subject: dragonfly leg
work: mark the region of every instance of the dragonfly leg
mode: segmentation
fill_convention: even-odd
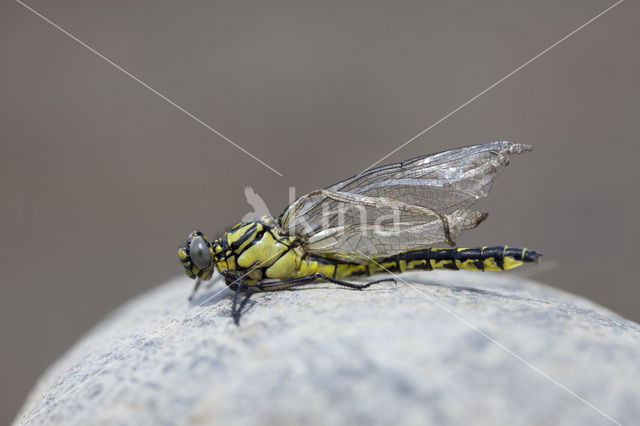
[[[359,290],[364,289],[374,284],[385,282],[392,282],[397,285],[397,281],[393,278],[386,278],[368,282],[363,284],[358,284],[334,279],[320,273],[315,273],[316,278],[320,278],[332,283],[346,287]]]
[[[315,280],[316,278],[313,274],[311,275],[304,276],[297,278],[288,280],[280,281],[265,283],[260,283],[256,284],[257,288],[261,291],[278,291],[309,283]]]
[[[189,302],[192,301],[196,294],[201,284],[202,281],[199,276],[198,278],[196,278],[195,284],[192,292],[188,299]]]
[[[313,282],[317,279],[322,279],[338,285],[354,289],[361,290],[378,283],[385,282],[393,282],[397,285],[397,281],[393,278],[386,278],[369,282],[362,284],[358,284],[335,279],[329,277],[321,273],[316,273],[289,280],[266,283],[258,283],[251,286],[247,286],[242,279],[235,280],[239,283],[235,287],[235,293],[232,306],[232,316],[237,326],[241,316],[241,312],[248,302],[250,298],[257,290],[262,291],[278,291]],[[239,303],[239,294],[243,292],[246,287],[246,293],[243,299]]]
[[[232,304],[232,316],[237,326],[239,323],[240,316],[240,312],[237,308],[238,301],[238,297],[241,291],[242,291],[243,285],[244,283],[242,279],[239,279],[235,289],[235,293]]]
[[[240,316],[243,309],[248,302],[250,298],[256,291],[253,287],[249,287],[244,297],[235,313],[231,313],[237,326],[238,325],[239,325]]]
[[[256,291],[252,286],[247,286],[246,285],[243,280],[240,279],[235,289],[235,293],[232,306],[232,316],[236,325],[239,325],[239,323],[242,311],[248,302],[250,298]],[[245,287],[247,287],[246,293],[238,305],[238,297],[240,293],[242,293]]]
[[[377,280],[362,284],[352,283],[331,278],[321,273],[312,274],[289,280],[270,283],[257,284],[258,288],[263,291],[273,291],[282,290],[312,282],[318,279],[323,279],[329,282],[346,287],[360,290],[381,282],[393,282],[397,284],[396,280],[393,278],[388,278]]]

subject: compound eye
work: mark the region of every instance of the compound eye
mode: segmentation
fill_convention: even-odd
[[[199,269],[204,270],[210,266],[211,262],[211,253],[207,244],[202,236],[198,236],[193,239],[190,244],[189,253],[191,260]]]

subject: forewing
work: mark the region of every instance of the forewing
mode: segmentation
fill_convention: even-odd
[[[482,145],[468,146],[408,160],[402,163],[398,163],[373,169],[334,185],[328,189],[344,192],[349,192],[374,196],[385,196],[412,204],[423,206],[442,213],[448,213],[468,207],[480,198],[487,195],[495,178],[508,165],[510,154],[518,154],[533,150],[532,146],[504,141],[498,141]]]
[[[403,162],[375,168],[331,186],[324,191],[316,191],[301,197],[286,209],[281,218],[281,224],[285,232],[296,235],[307,241],[310,252],[338,253],[355,251],[377,256],[435,243],[447,240],[447,221],[441,218],[450,218],[452,231],[458,232],[477,225],[484,217],[478,212],[466,210],[477,200],[487,195],[495,178],[508,164],[510,155],[530,151],[532,146],[502,141],[487,144],[471,146],[415,158]],[[358,205],[357,196],[373,199],[395,200],[404,204],[422,207],[438,215],[414,214],[410,212],[402,212],[393,219],[403,228],[396,233],[376,235],[374,227],[380,226],[381,216],[388,216],[389,212],[375,205]],[[349,202],[327,196],[327,193],[347,194],[356,200]],[[332,240],[331,244],[314,244],[319,238],[319,232],[325,241]]]

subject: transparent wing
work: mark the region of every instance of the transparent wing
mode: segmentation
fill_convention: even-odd
[[[455,243],[455,238],[462,230],[476,227],[487,215],[470,209],[471,204],[488,194],[494,180],[508,164],[510,155],[523,153],[532,150],[532,146],[502,141],[470,146],[411,159],[404,162],[375,168],[338,183],[324,190],[316,191],[301,197],[288,207],[279,219],[285,233],[299,236],[306,245],[308,252],[333,255],[349,258],[368,256],[382,256],[441,242]]]

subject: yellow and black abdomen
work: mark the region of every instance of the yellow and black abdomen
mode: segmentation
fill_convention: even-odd
[[[401,273],[406,271],[443,269],[456,270],[491,271],[499,271],[511,269],[526,263],[536,262],[540,255],[534,251],[522,248],[516,248],[505,246],[493,246],[477,248],[434,248],[410,250],[382,258],[375,258],[367,264],[346,262],[333,258],[314,255],[309,255],[301,261],[296,275],[299,277],[308,275],[318,272],[335,279],[342,279],[361,276],[368,276],[379,273]]]
[[[380,272],[401,272],[413,270],[428,270],[439,269],[485,271],[499,271],[511,269],[526,263],[534,263],[541,255],[534,251],[523,248],[517,248],[505,246],[487,246],[479,248],[435,248],[411,250],[387,257],[378,259],[369,267],[374,269],[373,273]]]

